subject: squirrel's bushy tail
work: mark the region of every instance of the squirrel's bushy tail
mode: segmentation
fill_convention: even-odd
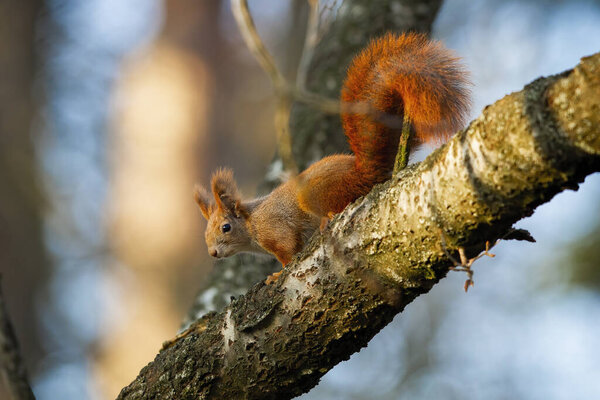
[[[468,73],[451,51],[443,47],[441,43],[427,39],[425,35],[414,33],[399,34],[388,34],[374,41],[354,59],[348,71],[341,98],[346,105],[365,106],[367,113],[350,112],[342,114],[344,129],[351,148],[355,155],[357,172],[388,175],[393,166],[405,112],[409,117],[412,125],[414,138],[418,143],[435,141],[441,142],[463,126],[470,104]]]

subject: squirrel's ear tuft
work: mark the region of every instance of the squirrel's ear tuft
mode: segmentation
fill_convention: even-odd
[[[227,168],[221,168],[213,173],[211,180],[211,187],[218,208],[236,214],[236,203],[242,202],[234,179],[232,170]]]
[[[250,213],[246,206],[243,205],[241,200],[237,200],[235,203],[235,211],[234,209],[235,215],[239,218],[249,219]]]
[[[196,185],[194,188],[194,201],[198,204],[205,219],[208,220],[210,216],[211,212],[211,207],[213,204],[211,195],[204,187],[200,185]]]

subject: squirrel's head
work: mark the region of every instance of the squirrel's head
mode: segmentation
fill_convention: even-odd
[[[212,174],[211,183],[212,194],[198,184],[194,191],[194,198],[207,222],[205,238],[209,254],[214,257],[219,258],[228,257],[242,251],[248,250],[252,244],[250,235],[247,228],[246,221],[248,217],[247,211],[243,205],[233,176],[233,172],[229,169],[219,169]]]

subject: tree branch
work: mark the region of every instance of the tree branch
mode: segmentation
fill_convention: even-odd
[[[361,348],[405,306],[444,277],[452,265],[447,252],[456,258],[459,247],[471,258],[484,250],[486,241],[492,242],[505,235],[516,221],[531,214],[535,208],[566,188],[574,188],[589,174],[600,169],[600,57],[599,53],[583,60],[575,70],[539,80],[487,107],[471,125],[420,164],[411,166],[344,210],[332,223],[323,235],[318,234],[284,271],[276,285],[258,284],[220,313],[209,314],[192,325],[191,329],[162,350],[153,362],[143,369],[137,379],[120,393],[119,399],[152,399],[156,398],[203,399],[209,398],[288,399],[307,391],[333,366]]]

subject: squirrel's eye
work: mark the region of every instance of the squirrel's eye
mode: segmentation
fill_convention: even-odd
[[[222,225],[222,232],[225,233],[229,232],[231,229],[231,225],[228,223]]]

